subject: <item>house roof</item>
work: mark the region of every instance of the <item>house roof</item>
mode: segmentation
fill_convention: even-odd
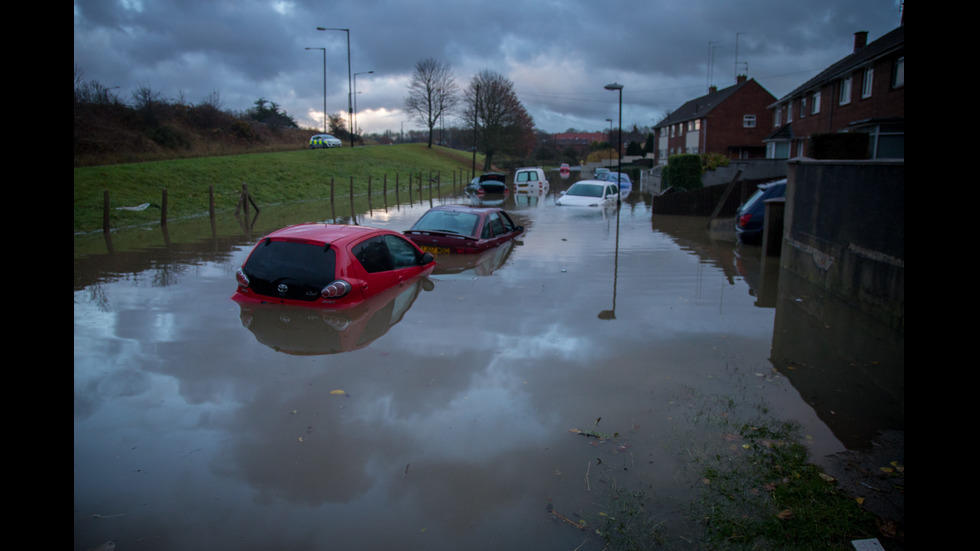
[[[862,48],[836,62],[780,99],[777,104],[787,99],[806,94],[823,85],[838,79],[869,63],[904,47],[904,23],[898,27]]]
[[[658,128],[704,116],[738,91],[749,84],[754,79],[747,79],[730,87],[715,91],[700,97],[691,100],[682,105],[679,109],[675,110],[657,124],[654,128]]]
[[[788,123],[775,130],[763,139],[764,142],[771,141],[789,141],[793,139],[792,123]]]

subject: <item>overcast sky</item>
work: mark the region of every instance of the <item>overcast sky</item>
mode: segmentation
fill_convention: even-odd
[[[304,48],[326,48],[326,111],[334,113],[347,111],[348,81],[347,34],[342,31],[317,31],[317,27],[349,28],[351,69],[356,76],[357,124],[365,133],[417,128],[402,109],[416,61],[430,57],[450,64],[462,89],[477,72],[487,69],[508,77],[539,130],[602,131],[618,118],[616,93],[603,89],[608,83],[623,83],[623,126],[651,126],[686,101],[706,93],[709,83],[723,88],[734,84],[737,58],[738,68],[779,98],[852,50],[854,32],[869,31],[869,42],[900,25],[900,0],[471,0],[74,0],[74,62],[85,81],[96,80],[128,102],[135,87],[146,86],[168,98],[197,104],[216,91],[225,110],[246,110],[261,96],[277,103],[303,127],[322,128],[324,96],[324,51]]]

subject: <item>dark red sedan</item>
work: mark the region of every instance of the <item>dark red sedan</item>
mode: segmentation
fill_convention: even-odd
[[[316,223],[291,226],[271,233],[258,242],[237,274],[238,289],[232,298],[240,302],[255,302],[337,308],[353,306],[389,288],[406,285],[431,272],[435,265],[433,257],[399,233],[388,230],[358,226],[323,224]]]
[[[502,209],[493,207],[478,207],[462,205],[448,205],[435,207],[426,212],[405,234],[424,251],[439,254],[455,253],[459,254],[478,253],[497,246],[522,234],[524,230],[523,226],[515,224],[509,214]]]

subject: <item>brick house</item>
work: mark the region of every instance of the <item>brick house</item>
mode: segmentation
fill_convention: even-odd
[[[602,142],[607,141],[608,137],[605,133],[599,132],[591,133],[558,133],[551,136],[552,143],[558,151],[563,151],[567,148],[572,147],[584,155],[589,153],[594,142]]]
[[[765,147],[763,140],[770,133],[772,111],[768,109],[777,99],[754,80],[741,75],[733,86],[720,90],[713,87],[708,94],[689,101],[654,126],[656,163],[665,164],[670,155],[685,153],[701,154],[716,153],[732,159],[765,158]]]
[[[808,155],[808,138],[813,134],[843,132],[864,132],[870,134],[870,158],[904,158],[904,24],[898,27],[871,43],[867,44],[867,32],[855,33],[853,52],[829,67],[770,106],[772,126],[766,140],[767,150],[766,157],[776,159]]]

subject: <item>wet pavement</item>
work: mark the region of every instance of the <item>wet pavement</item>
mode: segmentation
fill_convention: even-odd
[[[74,547],[81,550],[113,540],[118,549],[226,548],[260,549],[602,549],[604,541],[572,524],[599,522],[625,491],[642,490],[650,500],[647,509],[677,541],[697,541],[696,527],[686,517],[697,492],[690,460],[716,445],[704,420],[725,403],[725,416],[765,409],[770,415],[799,421],[815,458],[866,446],[877,429],[904,427],[903,340],[886,331],[871,351],[847,335],[867,335],[874,323],[829,307],[830,300],[801,292],[779,296],[779,266],[759,258],[759,250],[708,236],[704,219],[650,215],[650,196],[637,191],[619,211],[556,207],[555,193],[567,184],[554,176],[551,194],[508,197],[504,205],[528,231],[517,242],[476,258],[444,260],[432,276],[344,316],[300,309],[244,309],[229,299],[235,288],[234,272],[261,234],[291,223],[326,220],[322,204],[265,209],[249,233],[238,228],[211,230],[201,221],[142,231],[138,241],[116,235],[111,255],[97,238],[76,238],[74,312]],[[437,199],[373,209],[356,217],[359,224],[406,230],[430,205],[467,199]]]

